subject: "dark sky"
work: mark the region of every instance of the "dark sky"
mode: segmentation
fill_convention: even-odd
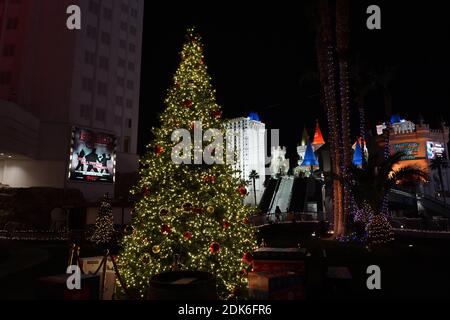
[[[314,11],[312,1],[299,1],[295,6],[291,2],[272,2],[266,5],[255,3],[246,5],[218,4],[214,2],[194,2],[183,6],[176,2],[156,5],[146,1],[142,77],[139,145],[141,154],[151,137],[150,132],[151,127],[157,125],[156,115],[164,109],[163,101],[180,60],[179,55],[187,27],[195,26],[202,36],[205,49],[205,60],[217,92],[217,97],[226,117],[245,116],[251,110],[257,111],[268,127],[281,129],[281,142],[288,147],[288,154],[293,155],[305,122],[311,132],[316,118],[320,118],[326,139],[326,125],[322,107],[319,102],[315,45]],[[383,76],[386,69],[395,70],[390,88],[393,98],[393,110],[408,119],[416,120],[420,111],[428,122],[436,124],[441,114],[450,123],[450,51],[448,45],[450,38],[450,22],[444,1],[427,1],[422,4],[405,1],[375,1],[353,0],[350,7],[351,23],[351,72],[365,74],[369,72]],[[376,88],[367,98],[367,117],[372,127],[385,116],[381,91]],[[382,30],[370,31],[366,28],[366,7],[371,4],[380,5],[382,12]]]

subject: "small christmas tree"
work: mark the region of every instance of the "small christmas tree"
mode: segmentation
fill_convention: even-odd
[[[115,232],[114,227],[114,219],[112,213],[112,208],[109,199],[108,194],[106,194],[103,199],[100,207],[98,215],[96,219],[95,228],[94,234],[92,235],[91,240],[93,242],[97,245],[108,245],[112,241]]]
[[[247,190],[237,178],[233,177],[233,168],[227,164],[207,164],[196,156],[200,150],[200,157],[208,152],[213,156],[221,153],[220,146],[205,143],[200,138],[200,145],[196,143],[183,152],[183,158],[192,164],[176,163],[172,158],[175,148],[182,141],[173,133],[178,129],[184,129],[190,134],[182,140],[195,141],[195,130],[217,129],[225,136],[225,123],[221,117],[222,113],[215,100],[215,92],[212,88],[204,60],[201,39],[193,30],[189,30],[186,42],[181,53],[181,63],[174,77],[174,83],[165,102],[166,108],[160,117],[161,128],[154,129],[155,140],[148,146],[149,152],[142,160],[141,179],[133,193],[141,196],[141,200],[135,204],[133,221],[128,235],[124,236],[122,252],[119,256],[118,263],[127,287],[138,292],[142,296],[146,289],[150,278],[156,274],[173,270],[197,270],[210,272],[216,276],[219,295],[224,297],[234,290],[245,286],[247,281],[245,274],[252,261],[251,252],[256,243],[252,229],[249,225],[248,216],[252,213],[249,208],[243,205],[243,199],[247,194]]]
[[[368,225],[367,226],[367,240],[369,247],[373,248],[378,247],[385,245],[394,241],[394,234],[391,226],[387,218],[382,214],[377,214],[372,216]]]

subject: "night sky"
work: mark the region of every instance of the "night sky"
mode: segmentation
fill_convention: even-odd
[[[247,115],[251,111],[257,111],[269,128],[279,128],[281,132],[281,143],[288,147],[288,156],[294,155],[296,145],[300,140],[304,123],[312,134],[316,117],[320,119],[326,140],[326,126],[323,109],[319,100],[319,88],[315,47],[315,19],[312,1],[300,1],[295,6],[291,2],[263,5],[256,2],[248,5],[219,5],[200,2],[183,6],[175,2],[157,6],[146,1],[139,136],[139,151],[141,155],[151,138],[150,129],[158,124],[155,116],[165,108],[163,102],[175,71],[180,61],[179,53],[183,44],[187,27],[195,26],[203,38],[205,58],[217,95],[218,102],[228,118]],[[351,2],[350,46],[351,50],[351,73],[361,75],[372,74],[380,78],[389,73],[392,79],[389,86],[393,99],[393,111],[407,119],[416,120],[420,112],[431,125],[437,125],[442,115],[450,123],[450,65],[449,60],[450,22],[444,1],[428,1],[421,5],[405,1],[355,1]],[[385,117],[383,100],[381,89],[375,86],[366,99],[367,118],[372,128]],[[369,31],[366,27],[366,7],[371,4],[380,5],[382,12],[382,30]]]

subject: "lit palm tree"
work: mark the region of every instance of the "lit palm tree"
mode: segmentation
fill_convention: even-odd
[[[388,237],[392,237],[391,227],[389,223],[382,213],[382,206],[385,193],[398,185],[402,185],[418,183],[428,181],[428,174],[419,168],[412,166],[405,166],[398,169],[394,169],[405,155],[404,153],[396,153],[379,163],[375,157],[370,157],[368,161],[362,168],[352,165],[348,169],[349,175],[344,177],[338,176],[334,178],[341,181],[349,189],[355,200],[358,207],[367,210],[372,217],[366,227],[370,238],[371,233],[381,244],[389,241]]]
[[[448,164],[446,160],[441,156],[439,156],[434,159],[431,160],[430,168],[433,170],[437,170],[440,184],[441,192],[443,196],[444,200],[445,205],[446,203],[446,197],[443,178],[443,169],[447,169],[448,168]]]
[[[249,179],[251,180],[253,184],[253,188],[254,196],[255,206],[257,206],[256,186],[256,180],[260,178],[260,177],[256,171],[257,170],[252,170],[249,175]]]

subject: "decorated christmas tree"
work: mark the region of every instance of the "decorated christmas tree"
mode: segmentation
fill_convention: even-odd
[[[169,89],[165,104],[166,108],[160,117],[160,127],[153,130],[155,139],[148,147],[148,153],[142,160],[141,178],[133,193],[141,198],[135,204],[132,224],[124,238],[122,252],[119,256],[118,263],[127,287],[136,290],[143,296],[149,280],[153,275],[173,270],[197,270],[210,272],[216,276],[219,294],[223,296],[246,285],[246,273],[252,260],[251,252],[255,245],[254,233],[249,225],[248,217],[251,213],[249,208],[243,205],[243,199],[247,194],[246,188],[233,174],[233,170],[223,157],[223,163],[206,164],[204,157],[219,159],[225,148],[212,140],[205,142],[208,129],[215,129],[225,136],[225,123],[222,119],[222,112],[215,99],[215,92],[212,88],[204,59],[201,40],[194,30],[189,29],[181,54],[181,62],[173,80],[173,86]],[[196,138],[194,133],[201,129],[205,137]],[[179,129],[184,129],[188,136],[179,133]]]
[[[112,214],[112,210],[108,195],[106,194],[103,199],[101,203],[95,225],[95,230],[91,238],[91,241],[101,246],[110,244],[114,236],[115,231],[114,228],[114,219]]]

